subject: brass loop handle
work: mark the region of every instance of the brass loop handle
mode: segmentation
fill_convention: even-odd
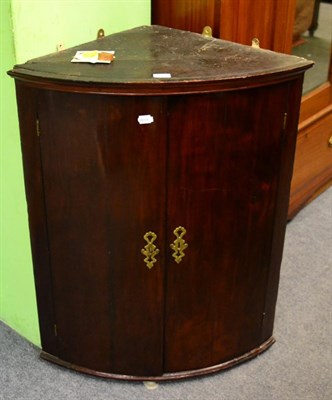
[[[210,26],[206,26],[203,28],[202,35],[202,36],[207,37],[208,37],[212,38],[212,28]]]
[[[144,261],[149,269],[151,269],[157,261],[155,257],[159,252],[159,250],[155,245],[154,243],[157,238],[157,236],[154,232],[150,231],[143,236],[144,239],[147,243],[141,251],[141,252],[145,257]]]
[[[258,38],[253,38],[252,41],[252,47],[255,48],[260,48],[260,42]]]
[[[331,136],[328,141],[328,147],[332,148],[332,136]]]
[[[188,246],[188,245],[183,238],[183,237],[186,233],[186,229],[184,227],[180,226],[176,228],[175,228],[173,232],[176,237],[176,238],[170,246],[173,251],[174,251],[172,255],[176,263],[180,263],[185,255],[184,251]]]
[[[103,30],[102,28],[98,30],[97,35],[97,39],[100,39],[105,37],[105,35],[104,28]]]

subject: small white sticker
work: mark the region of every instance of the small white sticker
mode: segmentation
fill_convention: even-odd
[[[169,73],[153,73],[153,78],[163,79],[167,79],[171,78],[171,74]]]
[[[139,124],[150,124],[154,122],[154,119],[152,115],[139,115],[137,121],[138,119]]]

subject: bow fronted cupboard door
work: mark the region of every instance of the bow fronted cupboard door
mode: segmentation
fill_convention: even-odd
[[[194,34],[160,27],[141,27],[84,45],[84,49],[105,48],[110,40],[118,55],[114,65],[71,65],[72,49],[57,55],[58,65],[42,58],[33,63],[15,67],[10,73],[16,80],[16,86],[41,336],[44,358],[76,370],[104,377],[149,380],[176,379],[215,372],[251,358],[268,348],[273,342],[273,324],[284,235],[303,73],[310,63],[295,57],[277,55],[271,62],[274,70],[280,57],[283,67],[261,79],[265,66],[257,71],[257,56],[269,60],[270,52],[254,51],[253,72],[232,69],[229,76],[223,59],[221,76],[216,75],[214,51],[205,55],[205,69],[195,55],[186,60],[179,45],[179,62],[167,66],[173,78],[168,81],[160,81],[145,75],[167,63],[159,60],[159,46],[165,51],[181,35],[178,43],[212,49],[210,40]],[[137,42],[141,48],[138,54],[143,54],[147,40],[157,51],[148,53],[147,60],[134,62],[142,77],[138,78],[136,68],[126,68],[137,53]],[[249,65],[252,49],[235,44],[234,52],[246,51]],[[218,41],[218,47],[229,49],[230,43]]]
[[[169,149],[167,195],[168,244],[173,240],[172,227],[183,226],[187,232],[183,238],[188,244],[182,261],[177,266],[171,258],[166,272],[167,288],[165,303],[165,364],[168,371],[175,371],[208,367],[240,356],[271,338],[272,331],[264,332],[264,316],[270,323],[274,316],[266,311],[267,284],[271,270],[270,256],[273,246],[273,230],[277,209],[276,197],[278,193],[279,168],[285,150],[283,140],[283,122],[288,106],[287,101],[290,89],[287,84],[277,87],[208,95],[179,96],[171,99],[169,126]],[[276,119],[266,119],[265,115],[272,112]]]
[[[163,294],[163,269],[160,264],[164,258],[164,249],[159,245],[164,241],[166,150],[165,98],[146,97],[142,98],[116,97],[43,91],[40,95],[39,129],[46,211],[50,251],[58,353],[59,358],[80,366],[99,371],[113,370],[118,373],[137,374],[157,374],[162,372]],[[149,271],[144,262],[144,257],[141,251],[146,244],[143,235],[152,230],[158,237],[158,266]],[[154,117],[154,124],[139,125],[136,119],[146,111]]]

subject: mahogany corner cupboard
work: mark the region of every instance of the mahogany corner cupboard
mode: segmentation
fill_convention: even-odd
[[[285,229],[303,76],[312,63],[299,58],[160,26],[144,26],[115,34],[16,66],[8,73],[15,78],[19,116],[27,201],[42,345],[42,357],[76,370],[104,377],[138,380],[177,379],[216,372],[258,355],[273,343],[273,325]],[[111,64],[70,63],[78,50],[114,50],[116,58]]]

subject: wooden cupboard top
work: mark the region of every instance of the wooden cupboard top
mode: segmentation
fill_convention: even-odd
[[[155,25],[140,27],[114,34],[59,52],[35,59],[14,67],[8,74],[18,79],[23,80],[36,86],[58,90],[86,92],[103,92],[119,94],[170,94],[200,92],[209,92],[239,88],[244,88],[279,82],[301,73],[314,64],[305,59],[261,49],[213,38],[207,38],[195,33]],[[111,64],[70,63],[71,60],[78,50],[114,50],[116,58]],[[153,73],[170,73],[172,78],[164,79],[154,78]]]

